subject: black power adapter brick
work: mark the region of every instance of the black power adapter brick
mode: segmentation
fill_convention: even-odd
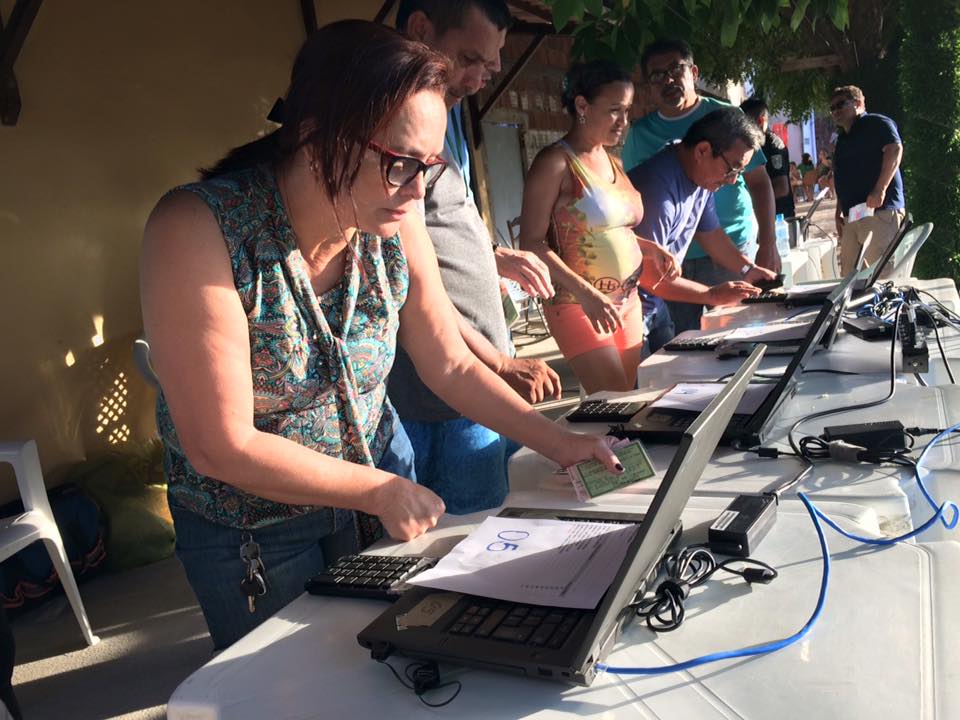
[[[902,451],[908,447],[903,425],[899,420],[894,420],[825,427],[821,438],[827,442],[844,441],[848,444],[861,447],[872,452],[895,451]]]
[[[708,545],[711,551],[718,554],[741,557],[747,557],[752,554],[775,522],[778,502],[776,496],[771,494],[742,494],[737,496],[708,528]]]
[[[845,330],[865,340],[878,340],[889,339],[893,337],[894,326],[885,322],[879,318],[874,316],[863,316],[843,320],[843,326]]]

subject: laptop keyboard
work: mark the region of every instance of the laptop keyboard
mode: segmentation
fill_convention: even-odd
[[[664,411],[653,411],[647,417],[647,419],[663,425],[671,427],[681,431],[687,429],[697,418],[699,414],[679,413]],[[745,427],[751,419],[751,416],[743,414],[735,414],[731,418],[727,426],[728,430],[739,430]]]
[[[583,613],[581,610],[523,605],[479,598],[475,598],[475,603],[470,605],[453,623],[448,630],[451,634],[554,649],[560,648],[573,631]]]

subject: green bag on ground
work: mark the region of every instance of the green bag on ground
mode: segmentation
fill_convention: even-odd
[[[107,525],[106,555],[109,570],[123,570],[155,562],[170,556],[174,552],[175,536],[166,498],[166,485],[148,483],[135,472],[136,462],[122,455],[107,455],[83,463],[72,470],[66,479],[77,484],[99,504]]]

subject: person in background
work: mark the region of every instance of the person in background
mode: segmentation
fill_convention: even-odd
[[[587,394],[602,390],[630,390],[636,385],[636,369],[641,359],[644,331],[641,303],[636,290],[636,283],[652,287],[678,274],[679,268],[671,256],[652,242],[639,238],[632,229],[643,217],[643,202],[626,176],[619,160],[606,150],[617,144],[626,128],[634,91],[630,75],[609,61],[596,61],[572,66],[565,77],[562,101],[573,122],[569,131],[560,141],[541,150],[528,172],[524,190],[520,230],[521,247],[536,252],[548,266],[559,292],[545,308],[546,321],[554,338]]]
[[[602,439],[569,433],[546,419],[470,352],[461,338],[418,207],[427,187],[445,174],[442,155],[449,64],[443,56],[376,23],[349,19],[311,33],[296,57],[279,130],[234,150],[204,175],[204,181],[177,188],[162,198],[146,223],[141,259],[141,292],[144,326],[161,388],[156,410],[178,552],[218,649],[229,645],[299,595],[307,578],[378,535],[373,515],[394,539],[408,540],[432,528],[445,510],[441,498],[416,482],[410,445],[386,394],[386,379],[399,340],[430,387],[449,403],[564,465],[595,457],[615,472],[618,462]],[[257,552],[263,566],[242,559]]]
[[[883,115],[866,112],[864,95],[858,87],[850,85],[835,88],[832,93],[830,107],[833,119],[838,127],[838,136],[833,160],[835,189],[837,196],[836,225],[840,240],[840,263],[842,273],[851,273],[862,246],[869,242],[865,257],[868,266],[874,264],[884,252],[902,224],[906,212],[903,184],[899,167],[903,152],[903,144],[897,127],[893,120]],[[852,208],[862,203],[873,210],[873,215],[850,223],[845,222]]]
[[[681,142],[669,145],[651,158],[629,172],[629,177],[644,199],[646,213],[635,231],[667,249],[681,263],[695,238],[717,264],[733,271],[745,279],[708,286],[686,278],[666,279],[651,291],[643,291],[645,303],[661,298],[678,303],[693,303],[714,306],[732,305],[760,291],[747,281],[773,278],[772,272],[752,265],[723,231],[716,213],[715,198],[717,189],[734,183],[760,145],[763,137],[758,127],[741,111],[731,106],[707,114],[691,125]]]
[[[790,178],[790,168],[789,151],[779,136],[770,129],[769,120],[769,110],[765,100],[754,95],[740,105],[741,110],[756,123],[764,135],[762,150],[767,159],[766,170],[771,182],[775,198],[775,212],[787,218],[795,218],[796,212]]]
[[[817,183],[818,176],[809,153],[803,153],[798,167],[802,180],[805,197],[811,202],[815,196],[815,187]]]
[[[827,198],[834,198],[832,161],[829,154],[826,150],[821,149],[818,153],[818,162],[816,168],[818,180],[817,180],[819,187],[828,189]]]
[[[443,155],[449,168],[425,194],[424,213],[426,227],[439,263],[442,282],[456,309],[459,329],[469,348],[526,400],[533,403],[561,396],[559,376],[542,359],[515,359],[503,310],[499,275],[517,281],[528,295],[545,298],[554,295],[548,270],[535,254],[495,245],[475,203],[470,186],[470,155],[461,107],[462,99],[478,92],[500,68],[500,53],[511,17],[504,0],[401,0],[397,14],[397,28],[410,39],[417,40],[447,57],[452,67],[446,98],[448,114]],[[451,514],[471,513],[501,505],[508,491],[507,462],[518,446],[505,437],[461,414],[431,391],[418,374],[410,356],[401,347],[389,379],[388,391],[413,445],[418,482],[439,494]]]
[[[681,139],[692,124],[702,116],[729,104],[697,94],[696,83],[699,73],[689,45],[680,40],[659,40],[647,46],[641,56],[641,71],[656,110],[632,123],[625,142],[622,157],[627,171],[653,156],[669,143]],[[744,255],[760,266],[779,272],[780,260],[775,241],[774,224],[774,197],[769,178],[764,168],[766,157],[757,151],[743,174],[735,183],[720,190],[716,201],[718,214],[723,229]],[[688,252],[682,272],[684,278],[709,286],[742,278],[724,268],[718,268],[698,245],[694,244]],[[699,328],[703,306],[690,304],[666,304],[658,303],[655,315],[649,316],[647,322],[652,334],[657,334],[657,325],[669,325],[671,319],[677,331]]]
[[[790,161],[789,165],[790,169],[789,174],[791,186],[793,188],[795,204],[807,199],[804,189],[802,176],[795,161]]]

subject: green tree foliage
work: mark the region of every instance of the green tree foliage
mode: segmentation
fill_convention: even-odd
[[[848,0],[612,0],[548,0],[553,12],[554,25],[559,28],[575,22],[573,54],[575,58],[609,58],[629,69],[635,66],[645,45],[656,38],[681,38],[690,43],[702,75],[713,82],[738,81],[751,77],[755,86],[763,89],[772,108],[798,119],[815,107],[824,107],[831,82],[830,74],[821,69],[784,72],[781,65],[792,58],[829,54],[843,55],[848,48],[842,35],[849,23]]]
[[[934,222],[934,231],[918,257],[915,272],[919,277],[942,277],[946,272],[960,280],[960,7],[954,0],[934,0],[927,2],[903,0],[902,15],[904,38],[900,50],[900,86],[904,107],[909,109],[902,123],[905,152],[904,164],[907,205],[917,221]]]

